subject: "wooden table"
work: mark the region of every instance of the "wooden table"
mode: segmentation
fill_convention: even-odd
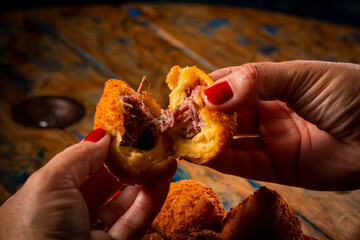
[[[166,74],[173,65],[188,66],[195,65],[207,72],[223,67],[257,61],[280,61],[296,59],[311,59],[360,63],[360,29],[330,24],[311,19],[307,19],[271,12],[223,6],[172,4],[126,4],[117,6],[109,5],[34,9],[1,14],[0,19],[0,166],[0,202],[4,201],[21,186],[30,174],[43,165],[57,153],[66,147],[80,140],[91,131],[95,106],[102,92],[104,82],[112,76],[126,81],[136,89],[144,74],[152,85],[147,84],[143,89],[149,89],[152,95],[163,107],[167,106],[169,90],[164,82]],[[204,167],[195,166],[181,161],[176,178],[192,178],[213,188],[221,197],[225,207],[229,209],[261,185],[265,185],[277,190],[298,213],[303,225],[303,233],[320,239],[360,239],[360,191],[345,193],[312,191],[291,187],[252,181],[236,177],[222,175]],[[11,116],[12,106],[24,98],[45,95],[68,96],[82,103],[86,109],[86,115],[81,121],[62,129],[39,129],[21,126],[14,122]]]

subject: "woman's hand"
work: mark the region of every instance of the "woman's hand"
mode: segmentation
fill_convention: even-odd
[[[168,192],[170,180],[175,172],[176,165],[172,166],[167,172],[146,185],[136,186],[129,186],[119,193],[122,186],[109,174],[103,166],[108,150],[110,139],[109,135],[102,129],[97,129],[87,136],[85,140],[66,149],[57,155],[28,179],[22,188],[4,203],[0,209],[0,239],[121,239],[141,239],[160,210]],[[90,227],[90,221],[94,225],[107,225],[109,229],[107,233]]]
[[[253,63],[235,67],[226,68],[215,71],[211,75],[216,81],[210,88],[205,91],[205,102],[210,108],[222,111],[238,112],[238,129],[240,134],[256,133],[260,136],[256,138],[242,138],[234,140],[231,148],[215,160],[209,163],[210,167],[225,173],[241,176],[247,178],[321,190],[348,190],[360,188],[360,65],[343,63],[335,63],[311,61],[291,61],[279,63]]]

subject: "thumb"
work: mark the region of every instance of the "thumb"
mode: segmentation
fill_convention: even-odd
[[[210,108],[221,111],[239,111],[245,107],[253,105],[259,100],[279,100],[287,103],[295,112],[306,120],[331,133],[336,136],[343,137],[350,134],[358,119],[357,114],[349,114],[358,112],[360,85],[360,65],[344,63],[337,63],[314,61],[299,61],[301,60],[276,63],[265,62],[259,63],[251,63],[240,66],[221,69],[210,74],[217,81],[209,88],[205,92],[205,102]]]
[[[58,154],[45,165],[41,170],[48,173],[53,178],[70,180],[74,185],[77,189],[89,174],[93,173],[101,168],[106,158],[110,141],[109,133],[108,135],[105,130],[98,128],[90,133],[84,140],[67,148]]]

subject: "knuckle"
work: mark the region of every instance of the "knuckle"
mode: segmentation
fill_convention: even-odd
[[[27,183],[30,185],[36,186],[39,185],[40,182],[41,184],[43,177],[44,179],[43,175],[42,170],[38,170],[36,171],[30,175],[26,182]]]
[[[139,210],[137,211],[144,213],[142,214],[150,215],[150,216],[154,214],[155,210],[153,207],[153,206],[148,205],[146,201],[142,201],[138,200],[139,201],[135,201],[133,205],[134,207],[135,208]]]
[[[29,184],[35,186],[41,186],[45,183],[49,182],[49,180],[54,178],[54,171],[50,171],[49,168],[43,167],[43,168],[34,172],[28,179]]]
[[[44,168],[35,172],[30,176],[28,180],[28,184],[31,186],[37,186],[38,189],[63,189],[72,188],[74,187],[74,183],[73,178],[69,171],[65,169],[58,169]]]
[[[68,152],[67,153],[71,152],[73,154],[81,156],[85,155],[89,150],[87,146],[85,144],[79,143],[74,145],[73,145],[64,150],[64,152]]]
[[[248,81],[252,85],[256,85],[256,83],[259,78],[259,70],[256,64],[252,63],[249,63],[242,65],[238,72],[241,76],[241,78],[242,78]]]

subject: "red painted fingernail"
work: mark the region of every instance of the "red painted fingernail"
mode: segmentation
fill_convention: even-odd
[[[205,93],[205,96],[209,102],[215,105],[219,105],[231,99],[234,95],[234,94],[230,85],[227,81],[225,81],[218,84],[215,84],[209,88],[205,90],[204,95]]]
[[[106,132],[105,130],[101,128],[98,128],[92,131],[92,132],[88,134],[84,140],[85,141],[96,142],[103,138],[105,136]]]
[[[303,234],[304,240],[317,240],[317,239]]]

